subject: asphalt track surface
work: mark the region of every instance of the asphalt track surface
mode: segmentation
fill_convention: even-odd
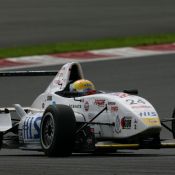
[[[0,151],[0,174],[5,175],[23,175],[46,174],[50,175],[55,174],[60,175],[64,174],[102,175],[115,175],[119,174],[126,175],[144,174],[175,175],[175,149],[150,150],[126,151],[119,151],[115,154],[105,155],[78,154],[74,154],[70,157],[66,158],[48,158],[39,152],[31,152],[16,150],[4,150],[6,149]],[[92,80],[98,89],[117,91],[125,89],[138,88],[140,96],[144,97],[154,104],[161,117],[162,118],[170,116],[175,103],[174,101],[175,97],[174,88],[175,90],[175,63],[174,54],[170,55],[156,56],[151,57],[127,59],[123,60],[118,60],[104,61],[89,63],[83,63],[82,65],[84,72],[86,78]],[[17,102],[25,106],[31,104],[34,98],[46,88],[52,77],[31,77],[25,78],[21,77],[11,78],[1,78],[0,95],[0,102],[1,106],[10,105]],[[162,130],[161,138],[172,138],[170,134],[164,130]],[[52,66],[39,69],[50,69],[55,70],[60,68],[60,66]]]
[[[10,47],[22,45],[37,44],[41,44],[66,41],[71,41],[95,39],[113,37],[125,36],[158,34],[167,33],[174,33],[175,29],[175,0],[106,0],[14,0],[0,0],[0,47]]]

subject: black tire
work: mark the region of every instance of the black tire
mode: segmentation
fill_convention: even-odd
[[[75,116],[73,111],[69,106],[63,105],[50,105],[46,109],[42,118],[41,125],[41,145],[44,152],[47,156],[52,157],[61,157],[70,156],[72,153],[73,148],[74,144],[75,129],[76,123]]]
[[[172,120],[172,131],[173,137],[175,140],[175,107],[172,114],[172,117],[174,120]]]

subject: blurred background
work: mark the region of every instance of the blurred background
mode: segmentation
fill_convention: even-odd
[[[74,41],[88,40],[104,38],[123,37],[141,35],[149,35],[169,33],[173,33],[175,30],[175,0],[99,0],[0,0],[0,48],[5,47],[12,47],[24,45],[38,44],[53,43],[57,42]]]

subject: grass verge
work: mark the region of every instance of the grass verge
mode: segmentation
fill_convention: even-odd
[[[123,47],[132,46],[145,45],[160,44],[167,43],[171,43],[175,42],[175,34],[164,34],[164,35],[144,36],[122,38],[102,39],[89,41],[73,42],[57,43],[53,44],[49,44],[30,46],[21,47],[7,48],[1,48],[0,51],[0,58],[11,57],[27,56],[36,55],[48,54],[66,52],[79,51],[92,50],[97,49],[112,48]]]

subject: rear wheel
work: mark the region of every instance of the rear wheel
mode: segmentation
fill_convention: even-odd
[[[41,125],[41,144],[42,148],[46,155],[51,157],[60,156],[70,156],[72,152],[74,144],[74,139],[76,122],[73,110],[68,106],[64,105],[50,105],[46,109],[42,118]]]

